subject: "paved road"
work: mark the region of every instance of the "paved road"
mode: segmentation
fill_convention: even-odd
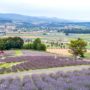
[[[72,66],[60,67],[55,68],[43,69],[33,70],[21,72],[13,73],[8,74],[4,74],[2,75],[1,73],[0,78],[4,78],[11,77],[13,78],[19,76],[20,77],[26,75],[39,74],[46,73],[46,74],[59,71],[67,72],[68,71],[81,70],[90,68],[90,65],[80,65],[76,66]]]

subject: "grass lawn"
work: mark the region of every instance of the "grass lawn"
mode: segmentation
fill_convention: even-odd
[[[21,50],[15,50],[15,55],[18,56],[22,56],[23,54]]]
[[[85,54],[85,58],[90,59],[90,52],[88,52]]]
[[[2,63],[0,64],[0,68],[9,68],[13,66],[14,65],[20,64],[22,62],[15,62],[13,63]]]
[[[85,48],[90,49],[90,45],[86,45],[88,46]]]

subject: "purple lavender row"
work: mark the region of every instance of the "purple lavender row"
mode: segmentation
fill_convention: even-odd
[[[90,69],[85,69],[81,71],[79,71],[67,72],[67,73],[59,71],[55,73],[45,74],[33,74],[30,76],[17,77],[11,78],[12,77],[5,79],[0,79],[0,90],[90,90]]]

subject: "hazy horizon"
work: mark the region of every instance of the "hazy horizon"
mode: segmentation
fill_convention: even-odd
[[[63,19],[72,20],[86,21],[90,21],[90,0],[36,0],[38,1],[32,0],[4,0],[2,1],[0,0],[0,13],[13,13],[22,15],[33,16],[37,16],[41,17],[39,16],[46,17],[55,17]]]

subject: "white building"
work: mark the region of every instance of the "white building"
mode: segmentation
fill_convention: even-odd
[[[2,29],[0,29],[0,36],[6,35],[6,32]]]
[[[14,25],[5,25],[5,28],[6,32],[12,32],[16,30],[16,26]]]

